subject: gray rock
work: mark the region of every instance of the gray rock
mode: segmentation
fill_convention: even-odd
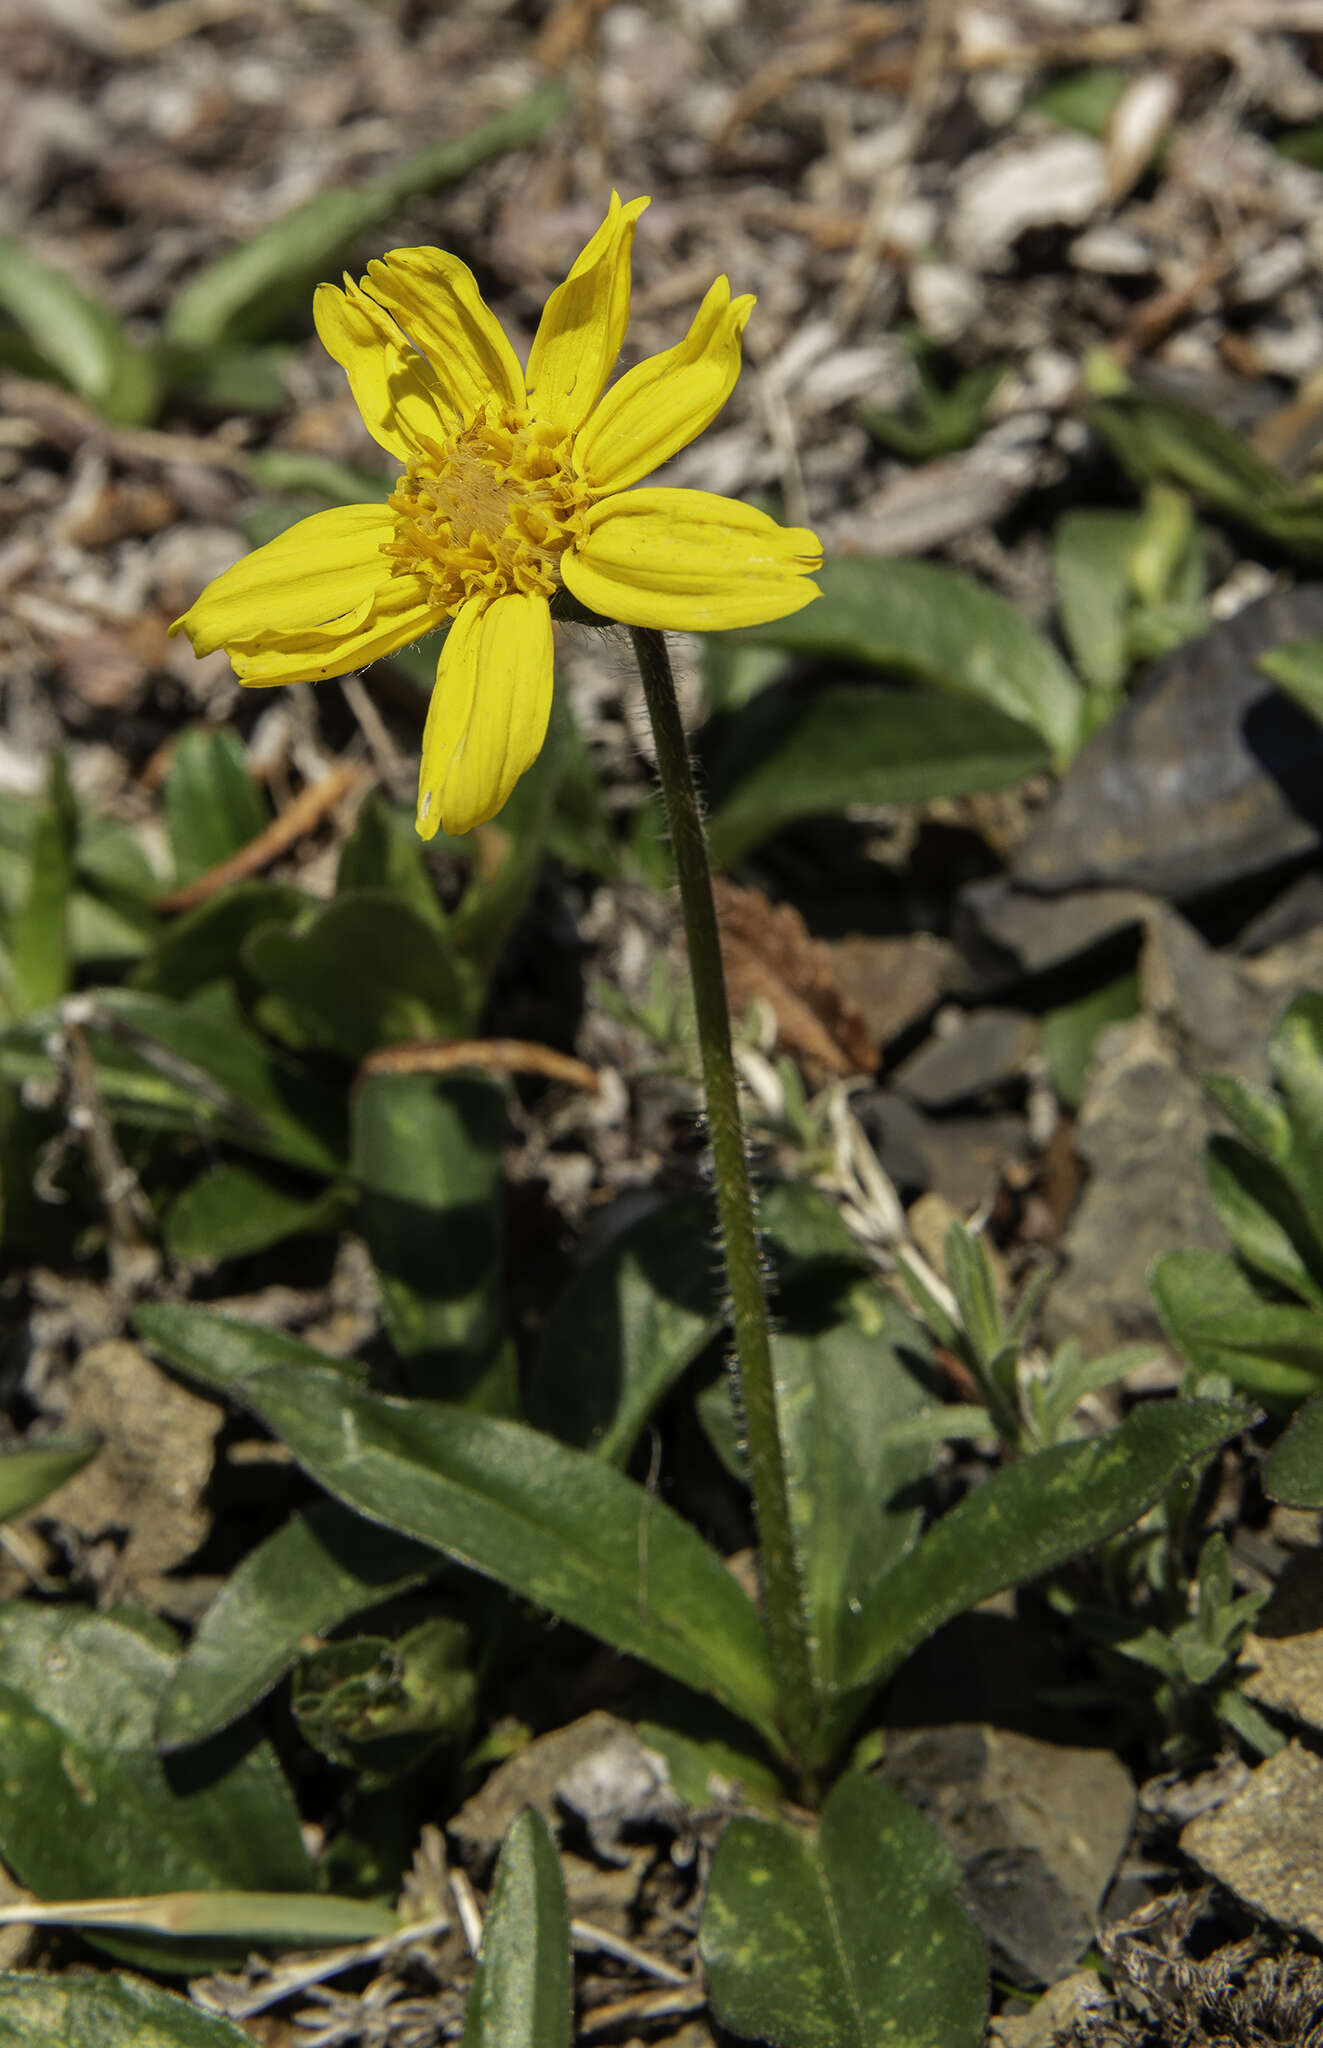
[[[1017,1080],[1038,1043],[1037,1021],[1021,1012],[988,1006],[966,1016],[954,1032],[928,1041],[890,1076],[895,1089],[922,1108],[940,1110],[968,1102]]]
[[[850,934],[830,946],[835,975],[842,992],[859,1007],[873,1043],[883,1050],[901,1033],[922,1020],[950,988],[955,965],[955,951],[949,942],[924,932],[901,936]]]
[[[1074,1962],[1094,1937],[1096,1913],[1131,1832],[1135,1792],[1128,1772],[1111,1751],[1068,1747],[987,1725],[956,1725],[890,1735],[880,1773],[926,1814],[964,1866],[964,1898],[995,1953],[1019,1975],[1050,1984]]]
[[[1204,1091],[1152,1018],[1142,1017],[1103,1032],[1075,1131],[1077,1148],[1090,1173],[1087,1186],[1061,1244],[1065,1263],[1044,1304],[1044,1337],[1054,1344],[1076,1336],[1090,1355],[1157,1332],[1157,1321],[1148,1291],[1148,1267],[1157,1255],[1178,1246],[1218,1246],[1224,1241],[1205,1184],[1202,1154],[1211,1119]]]
[[[1280,1926],[1306,1933],[1315,1941],[1323,1940],[1323,1759],[1293,1742],[1253,1771],[1238,1794],[1186,1827],[1179,1841],[1183,1852],[1251,1909]]]
[[[1255,666],[1256,658],[1284,641],[1323,633],[1323,584],[1272,594],[1163,658],[1148,671],[1125,708],[1078,754],[1046,812],[1013,856],[1012,876],[1026,888],[1058,893],[1088,885],[1127,886],[1178,899],[1197,896],[1243,876],[1261,872],[1316,847],[1323,835],[1323,728],[1278,691]]]
[[[994,982],[1010,968],[1029,974],[1040,973],[1075,959],[1125,929],[1145,921],[1155,899],[1135,889],[1082,889],[1066,895],[1049,897],[1017,887],[1007,876],[997,875],[968,885],[960,892],[957,909],[957,934],[975,969]]]
[[[1323,1554],[1311,1549],[1288,1558],[1272,1597],[1258,1616],[1256,1629],[1244,1642],[1236,1675],[1244,1691],[1266,1708],[1283,1713],[1316,1730],[1323,1729]]]

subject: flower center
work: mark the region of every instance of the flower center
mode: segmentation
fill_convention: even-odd
[[[491,401],[481,414],[446,445],[425,441],[423,455],[411,461],[388,501],[395,520],[395,538],[381,550],[396,561],[399,571],[422,576],[431,583],[438,608],[450,615],[476,594],[493,598],[513,592],[550,596],[558,585],[558,558],[579,532],[590,494],[571,469],[569,432],[533,421],[523,412]]]

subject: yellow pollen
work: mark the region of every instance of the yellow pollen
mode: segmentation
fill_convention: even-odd
[[[591,496],[570,465],[571,437],[566,431],[530,420],[527,413],[490,401],[481,414],[446,445],[428,441],[396,486],[388,503],[395,519],[395,538],[381,548],[401,572],[422,576],[431,583],[438,609],[451,616],[475,594],[495,598],[513,592],[550,596],[559,584],[558,559],[578,533]]]

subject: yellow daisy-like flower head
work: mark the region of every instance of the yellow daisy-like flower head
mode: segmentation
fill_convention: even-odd
[[[819,594],[810,577],[822,560],[818,539],[738,502],[694,490],[632,487],[707,427],[734,388],[752,296],[732,299],[725,276],[713,283],[683,341],[606,386],[628,325],[631,241],[646,198],[623,205],[614,193],[608,214],[544,309],[525,372],[462,261],[435,248],[400,249],[369,265],[365,279],[318,287],[314,316],[321,341],[342,367],[369,432],[404,468],[388,502],[332,509],[305,519],[216,578],[170,631],[184,630],[199,656],[225,647],[241,683],[258,686],[328,679],[397,651],[449,619],[423,740],[417,830],[462,834],[492,817],[541,748],[550,712],[553,663],[550,601],[561,584],[589,610],[632,626],[703,630],[745,626],[787,616]]]

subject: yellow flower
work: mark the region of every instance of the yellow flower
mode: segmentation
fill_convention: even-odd
[[[681,343],[631,369],[604,393],[628,323],[631,243],[646,198],[623,205],[613,192],[609,213],[545,306],[525,373],[463,262],[435,248],[403,248],[369,264],[365,280],[318,287],[314,316],[321,341],[346,372],[354,399],[372,436],[405,466],[388,502],[331,509],[303,520],[214,580],[170,631],[184,630],[199,656],[224,646],[241,683],[257,686],[310,681],[341,675],[400,649],[449,619],[423,742],[416,827],[422,835],[466,833],[496,813],[540,750],[549,718],[553,668],[550,599],[561,584],[589,610],[629,625],[694,630],[738,627],[785,617],[819,594],[809,577],[822,561],[817,538],[733,500],[689,489],[629,488],[705,430],[729,396],[740,370],[740,336],[755,300],[716,280]]]

